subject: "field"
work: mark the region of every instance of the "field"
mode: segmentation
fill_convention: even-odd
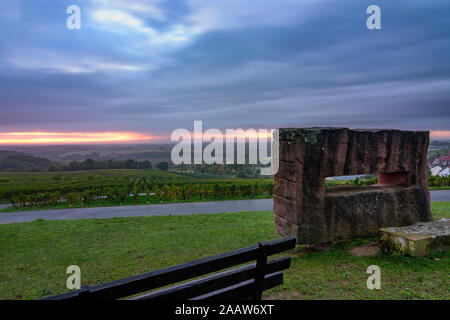
[[[11,203],[15,207],[7,210],[22,210],[37,209],[99,206],[129,204],[143,204],[194,201],[211,200],[221,200],[268,197],[272,195],[273,185],[273,179],[226,179],[205,174],[193,174],[152,170],[126,169],[107,169],[103,170],[78,171],[70,172],[0,173],[0,197],[3,203]]]
[[[273,178],[262,178],[257,179],[241,178],[232,178],[202,173],[191,173],[171,171],[132,169],[103,169],[98,170],[63,172],[0,172],[0,204],[11,203],[13,207],[0,209],[0,212],[32,210],[127,205],[201,201],[268,198],[272,196],[274,184]],[[368,179],[340,180],[326,180],[327,187],[342,185],[368,185],[377,183],[377,179],[372,177]],[[431,190],[436,189],[448,189],[449,178],[438,178],[432,177],[429,182]]]
[[[172,265],[254,244],[260,241],[279,238],[274,229],[272,211],[260,212],[245,212],[209,215],[74,220],[70,221],[48,221],[38,220],[34,222],[0,225],[1,240],[0,246],[0,299],[34,299],[67,291],[65,287],[67,266],[74,264],[81,266],[83,284],[93,285]],[[361,239],[353,241],[336,243],[327,253],[304,253],[292,251],[292,267],[285,272],[285,284],[266,292],[264,297],[274,299],[450,299],[448,275],[450,271],[450,252],[440,253],[427,258],[412,258],[396,256],[353,256],[348,249],[367,244],[377,239]],[[373,264],[380,266],[382,273],[382,290],[367,290],[366,285],[366,268]],[[432,210],[435,218],[450,217],[450,202],[442,203],[432,203]]]
[[[104,169],[100,170],[77,171],[61,172],[0,172],[0,197],[7,198],[13,190],[17,193],[50,192],[58,191],[62,193],[75,190],[83,191],[84,189],[122,186],[124,182],[131,179],[144,177],[148,180],[156,185],[162,185],[168,183],[183,183],[203,180],[196,175],[193,175],[155,170],[129,169]],[[221,180],[217,176],[215,180]]]

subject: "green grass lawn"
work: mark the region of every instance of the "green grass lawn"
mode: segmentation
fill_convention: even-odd
[[[272,211],[259,212],[246,212],[204,215],[131,218],[92,219],[65,221],[37,221],[4,225],[0,225],[0,299],[35,299],[48,295],[66,292],[67,266],[74,264],[81,266],[83,284],[94,285],[200,258],[255,244],[260,241],[279,238],[274,229]],[[292,267],[285,272],[285,284],[265,293],[265,298],[282,299],[439,299],[449,299],[450,252],[446,252],[423,258],[378,255],[367,257],[355,257],[347,251],[351,248],[366,244],[377,239],[364,239],[353,241],[337,243],[327,253],[313,253],[297,254],[292,251]],[[366,268],[373,264],[380,266],[382,274],[382,290],[367,290],[366,285]],[[442,203],[431,203],[435,218],[450,217],[450,202]]]

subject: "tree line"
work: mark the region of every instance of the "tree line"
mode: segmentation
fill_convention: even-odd
[[[22,153],[17,152],[17,153],[6,151],[0,151],[0,171],[36,172],[51,171],[51,172],[64,171],[77,171],[103,169],[152,169],[153,167],[152,163],[148,160],[139,161],[130,159],[122,160],[114,160],[110,159],[106,160],[95,160],[88,158],[83,161],[78,161],[74,160],[67,165],[44,158],[34,156],[30,154]],[[161,170],[167,170],[169,167],[169,163],[165,161],[157,163],[156,167]]]
[[[80,171],[85,170],[108,169],[152,169],[153,167],[152,163],[148,160],[138,161],[130,159],[124,160],[113,160],[111,159],[103,161],[97,161],[89,158],[85,160],[80,162],[76,161],[72,161],[67,165],[53,165],[47,170],[52,172],[59,171]],[[168,162],[159,162],[156,167],[161,170],[168,170],[169,166]]]

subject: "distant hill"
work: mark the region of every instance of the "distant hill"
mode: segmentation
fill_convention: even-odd
[[[0,160],[1,160],[9,156],[18,155],[22,154],[22,155],[26,153],[16,151],[6,150],[0,150]],[[27,155],[29,155],[28,153]]]
[[[30,154],[23,153],[12,151],[0,150],[0,171],[46,171],[54,164],[51,160],[34,156]]]

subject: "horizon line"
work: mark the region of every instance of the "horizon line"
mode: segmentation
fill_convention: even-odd
[[[84,132],[55,132],[33,131],[28,132],[24,131],[20,132],[0,132],[0,147],[23,146],[77,146],[98,145],[155,144],[169,144],[173,143],[170,135],[164,136],[156,136],[146,133],[126,131]],[[443,140],[450,140],[450,130],[424,130],[430,132],[430,140],[436,141]],[[203,131],[202,136],[202,140],[206,137],[208,140],[204,142],[211,141],[214,135],[206,135]],[[265,138],[269,138],[270,130],[268,133]],[[254,138],[260,137],[258,132]],[[227,134],[223,134],[222,138],[226,138]],[[246,136],[246,140],[252,138]],[[195,141],[195,136],[191,136]]]

